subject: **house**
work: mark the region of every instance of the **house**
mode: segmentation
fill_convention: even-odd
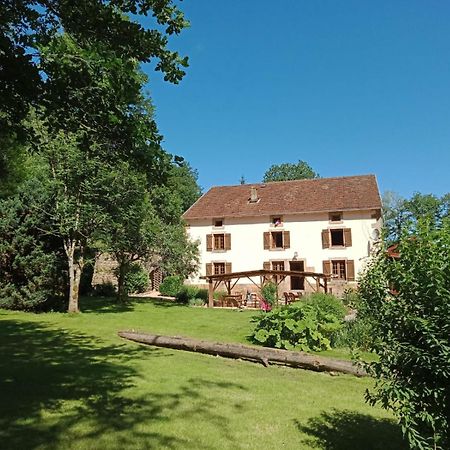
[[[335,294],[341,294],[346,287],[355,285],[357,276],[363,267],[374,244],[378,239],[381,226],[381,201],[375,175],[354,176],[288,181],[245,185],[213,187],[185,212],[184,217],[190,237],[200,243],[200,271],[186,282],[191,284],[204,285],[205,281],[202,276],[255,270],[260,269],[317,272],[329,275],[328,288]],[[314,290],[304,277],[287,276],[280,284],[280,290],[306,292]],[[240,279],[234,288],[241,290],[254,288],[249,280]]]

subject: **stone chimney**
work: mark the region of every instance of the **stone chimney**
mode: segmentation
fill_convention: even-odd
[[[257,188],[255,187],[251,187],[250,198],[249,202],[252,203],[257,203],[259,199],[258,200]]]

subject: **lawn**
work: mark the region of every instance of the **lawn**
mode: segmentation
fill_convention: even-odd
[[[258,364],[172,350],[148,347],[121,340],[116,334],[119,329],[131,329],[188,336],[220,341],[244,342],[251,329],[250,318],[255,312],[194,308],[142,300],[120,308],[104,299],[83,299],[81,306],[84,313],[77,315],[55,313],[39,314],[0,311],[0,447],[7,449],[297,449],[403,449],[400,432],[390,415],[381,409],[368,406],[363,399],[365,389],[371,387],[373,381],[345,375],[335,376],[290,368],[273,366],[266,368]]]

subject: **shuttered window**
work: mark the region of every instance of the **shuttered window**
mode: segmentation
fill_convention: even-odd
[[[213,251],[215,250],[220,251],[227,250],[231,250],[231,234],[227,233],[216,233],[212,234],[208,234],[206,238],[206,243],[207,251]]]
[[[271,250],[290,249],[290,231],[274,231],[272,232],[264,232],[263,237],[264,249],[268,250],[273,249]]]
[[[332,279],[339,280],[355,281],[355,271],[354,260],[333,260],[329,261],[323,261],[323,273],[327,275],[331,275]]]
[[[331,229],[322,230],[322,248],[341,247],[352,247],[352,236],[350,228],[333,228]]]

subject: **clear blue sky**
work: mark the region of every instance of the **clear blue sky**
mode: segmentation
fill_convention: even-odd
[[[392,190],[409,197],[415,191],[440,195],[450,190],[450,1],[280,0],[185,0],[180,5],[192,27],[170,41],[170,47],[190,57],[190,66],[182,83],[174,86],[163,82],[160,73],[144,68],[150,77],[149,91],[156,108],[156,119],[168,151],[185,157],[199,172],[199,182],[205,190],[214,185],[238,184],[242,174],[248,182],[259,182],[267,168],[274,163],[306,161],[323,177],[373,173],[377,175],[381,191]]]

